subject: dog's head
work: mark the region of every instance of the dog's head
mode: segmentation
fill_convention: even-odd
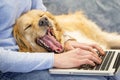
[[[59,42],[60,42],[61,32],[62,32],[53,15],[48,12],[46,12],[38,10],[32,10],[24,14],[19,18],[17,20],[15,25],[14,26],[14,31],[13,29],[14,36],[20,49],[20,51],[39,52],[51,51],[54,52],[59,53],[63,51],[63,48]]]

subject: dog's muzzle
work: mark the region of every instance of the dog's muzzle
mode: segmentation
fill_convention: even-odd
[[[47,51],[51,52],[60,53],[64,51],[64,50],[61,44],[59,44],[61,43],[57,41],[51,29],[49,28],[44,36],[40,37],[39,36],[36,40],[36,43],[47,50]]]

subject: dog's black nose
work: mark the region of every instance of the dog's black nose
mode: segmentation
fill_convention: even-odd
[[[39,22],[39,26],[48,26],[49,24],[49,22],[47,18],[45,17],[44,17],[40,19]]]

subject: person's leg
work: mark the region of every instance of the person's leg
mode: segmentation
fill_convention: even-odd
[[[108,78],[107,77],[97,76],[83,76],[77,75],[79,76],[64,75],[53,75],[49,74],[48,70],[43,70],[45,71],[35,71],[28,73],[8,73],[2,74],[2,77],[1,75],[0,80],[108,80]]]
[[[108,80],[120,80],[120,66],[115,74],[115,76],[112,76],[108,77]]]
[[[20,76],[18,75],[22,73],[4,73],[0,72],[0,80],[15,80],[13,78],[17,76]]]
[[[117,80],[120,80],[120,67],[119,67],[116,73],[114,78]]]

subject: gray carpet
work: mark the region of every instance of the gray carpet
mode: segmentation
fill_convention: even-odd
[[[110,1],[106,0],[43,0],[44,3],[47,8],[47,10],[56,15],[62,14],[66,14],[70,12],[80,11],[81,10],[85,12],[85,13],[88,17],[90,19],[93,21],[103,29],[101,30],[105,30],[109,32],[119,32],[120,34],[120,0],[108,0]]]

